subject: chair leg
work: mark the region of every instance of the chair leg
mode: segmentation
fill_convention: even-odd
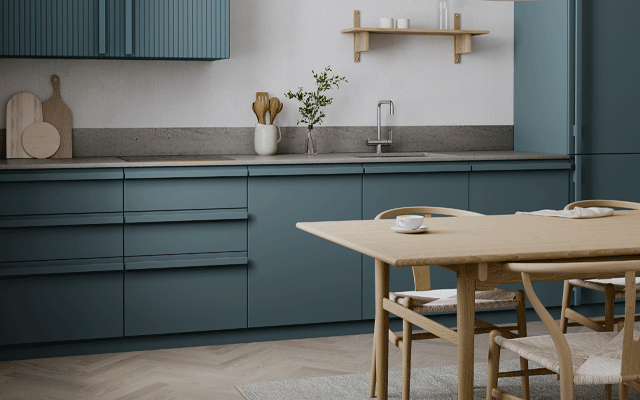
[[[628,388],[624,383],[620,383],[619,386],[619,400],[628,400],[629,396],[628,395]]]
[[[373,398],[376,397],[376,344],[375,335],[374,333],[373,348],[372,355],[371,372],[370,383],[369,398]]]
[[[568,320],[565,314],[565,310],[570,307],[573,286],[569,282],[568,280],[564,280],[564,285],[561,314],[560,321],[560,327],[563,333],[566,333],[567,331]]]
[[[605,400],[612,400],[612,385],[608,384],[610,385],[605,385]]]
[[[516,307],[517,314],[518,336],[521,337],[527,337],[526,313],[526,309],[525,296],[524,291],[518,290],[516,293],[516,298],[520,304]],[[522,384],[522,395],[523,399],[527,400],[531,399],[530,398],[529,376],[521,376]],[[528,360],[521,357],[520,360],[520,369],[524,371],[528,370]]]
[[[605,331],[609,332],[613,331],[614,325],[613,321],[614,317],[614,309],[615,291],[615,287],[612,285],[606,285],[605,290]]]
[[[499,367],[500,356],[500,352],[501,348],[496,344],[495,339],[497,336],[501,336],[501,332],[495,330],[490,332],[490,337],[488,361],[487,384],[487,389],[486,400],[493,400],[494,398],[492,394],[493,389],[497,388]]]
[[[402,343],[403,363],[402,392],[402,400],[410,400],[410,390],[411,368],[411,358],[412,336],[412,325],[408,320],[403,320],[403,332]],[[410,298],[404,298],[404,307],[410,309],[412,306],[412,302]]]

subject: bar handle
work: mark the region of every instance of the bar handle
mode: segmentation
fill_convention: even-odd
[[[125,0],[125,55],[133,55],[133,0]]]
[[[99,55],[106,55],[106,0],[99,0],[98,4],[99,12],[99,22],[98,20],[99,28]]]
[[[583,69],[582,61],[583,43],[583,39],[582,35],[583,29],[583,7],[582,0],[575,0],[575,66],[574,81],[575,91],[574,106],[575,108],[574,113],[575,117],[574,126],[574,154],[578,155],[582,154],[582,119],[583,103],[582,99],[583,93],[582,87]],[[575,201],[582,200],[582,186],[581,182],[582,168],[580,157],[576,155],[576,161],[574,177],[575,181]]]

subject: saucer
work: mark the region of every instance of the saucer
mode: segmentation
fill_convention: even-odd
[[[399,233],[406,233],[410,234],[417,233],[422,233],[427,232],[429,228],[423,225],[416,229],[410,229],[404,228],[397,226],[391,226],[391,229]]]

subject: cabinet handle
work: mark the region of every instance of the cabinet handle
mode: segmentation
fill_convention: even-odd
[[[125,55],[133,55],[133,0],[125,0]]]
[[[54,274],[62,274],[85,273],[99,272],[124,271],[124,263],[122,257],[115,257],[113,258],[101,258],[93,259],[71,260],[39,261],[17,262],[2,264],[0,271],[0,276],[4,277],[13,276],[47,275]]]
[[[582,86],[583,69],[582,62],[583,37],[582,36],[583,31],[582,27],[583,15],[582,0],[575,0],[575,60],[574,83],[575,87],[574,100],[574,112],[575,116],[574,127],[574,154],[578,155],[582,153],[582,97],[583,93]],[[581,163],[580,156],[576,156],[575,182],[575,201],[582,200],[581,169]]]
[[[54,226],[70,226],[93,225],[123,224],[123,213],[94,213],[92,214],[64,215],[38,216],[0,217],[0,228],[24,228]]]
[[[146,256],[124,257],[124,267],[126,271],[138,270],[167,269],[223,266],[246,265],[248,262],[247,252],[230,252],[226,253],[211,253],[189,254],[161,256]]]
[[[221,209],[219,210],[204,210],[182,211],[156,211],[134,212],[124,212],[124,220],[125,224],[155,223],[170,222],[210,221],[227,220],[248,220],[248,214],[247,209]]]
[[[98,6],[99,10],[99,55],[106,55],[106,0],[99,0]]]

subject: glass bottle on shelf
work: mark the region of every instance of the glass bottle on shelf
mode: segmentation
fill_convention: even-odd
[[[449,29],[449,0],[437,0],[437,22],[436,29]]]

